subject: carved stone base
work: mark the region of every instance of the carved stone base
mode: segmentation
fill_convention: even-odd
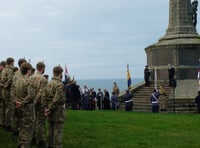
[[[158,80],[167,80],[168,78],[168,65],[169,63],[173,65],[175,69],[176,73],[176,79],[197,79],[198,58],[199,59],[200,57],[200,40],[199,36],[194,37],[196,38],[188,38],[168,39],[164,38],[160,40],[159,41],[159,42],[150,46],[145,49],[147,56],[147,63],[150,68],[152,72],[152,79],[154,79],[154,70],[156,67],[157,71],[157,76]]]

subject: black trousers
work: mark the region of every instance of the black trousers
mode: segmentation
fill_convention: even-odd
[[[152,104],[152,113],[158,113],[159,111],[159,105],[157,104]]]
[[[126,111],[132,111],[133,103],[132,101],[130,102],[125,103],[125,107]]]

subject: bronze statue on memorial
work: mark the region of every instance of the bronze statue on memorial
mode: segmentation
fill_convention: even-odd
[[[192,21],[194,26],[198,25],[197,24],[197,13],[198,1],[196,0],[194,0],[191,5],[192,5]]]

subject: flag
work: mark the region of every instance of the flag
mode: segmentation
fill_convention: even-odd
[[[132,84],[131,79],[129,68],[129,64],[127,64],[127,81],[128,89],[132,88],[131,87],[131,82]]]
[[[65,65],[65,80],[67,80],[69,76],[69,75],[66,64]]]

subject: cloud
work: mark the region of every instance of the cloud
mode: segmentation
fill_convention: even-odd
[[[8,56],[12,56],[17,59],[25,56],[26,58],[31,59],[32,63],[37,63],[37,61],[44,60],[47,66],[47,72],[51,73],[53,66],[59,64],[63,65],[66,63],[69,67],[68,69],[78,78],[110,78],[114,77],[125,78],[126,66],[128,62],[133,69],[134,77],[143,77],[143,67],[146,63],[145,47],[156,42],[159,38],[163,36],[167,28],[168,14],[168,2],[159,0],[149,1],[121,0],[41,0],[23,0],[21,1],[2,1],[0,8],[0,33],[0,39],[2,42],[0,45],[1,59],[4,59]]]

